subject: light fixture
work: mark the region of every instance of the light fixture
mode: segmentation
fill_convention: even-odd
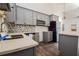
[[[64,9],[63,13],[64,13],[63,19],[65,20],[66,18],[65,14],[66,8],[66,3],[64,3]]]

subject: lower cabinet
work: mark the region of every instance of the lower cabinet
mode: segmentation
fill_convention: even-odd
[[[53,32],[51,31],[47,31],[49,32],[43,32],[43,42],[46,42],[44,43],[49,42],[53,41]]]
[[[36,55],[36,51],[35,47],[27,49],[26,49],[19,51],[7,54],[3,55],[4,56],[35,56]]]
[[[60,34],[59,37],[59,46],[60,54],[64,56],[75,56],[79,55],[79,43],[78,45],[79,41],[78,36],[74,36],[70,35]]]
[[[39,39],[39,33],[35,33],[34,37],[35,41],[40,42]]]

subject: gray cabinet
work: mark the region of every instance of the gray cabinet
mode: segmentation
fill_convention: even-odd
[[[32,12],[32,24],[35,25],[36,25],[37,17],[37,12],[33,11]]]
[[[36,25],[38,19],[39,20],[45,21],[45,26],[49,26],[49,16],[45,14],[31,10],[23,7],[18,6],[14,3],[12,3],[10,4],[11,10],[11,12],[6,12],[6,20],[9,22],[15,22],[17,24],[21,24],[32,25]]]
[[[6,12],[6,20],[9,22],[16,22],[16,10],[15,3],[10,3],[11,12],[10,10],[10,12]]]
[[[17,12],[17,24],[21,24],[32,25],[32,11],[28,9],[18,6],[16,6]]]
[[[45,21],[45,14],[41,14],[41,20]]]
[[[78,45],[79,41],[78,36],[74,36],[70,35],[60,34],[59,37],[59,49],[61,54],[65,56],[75,56],[79,55],[79,43]]]
[[[16,14],[13,14],[11,18],[14,19],[14,20],[16,23],[17,24],[21,24],[32,25],[36,25],[38,19],[39,20],[45,21],[45,26],[49,26],[49,16],[45,14],[34,11],[26,8],[22,7],[16,5],[15,11],[17,12],[14,12],[14,9],[13,12],[14,13]],[[9,17],[8,16],[8,18],[9,18]],[[12,17],[13,17],[14,18],[12,18]]]
[[[42,20],[45,21],[45,14],[37,12],[37,18],[38,20]]]
[[[37,12],[37,20],[42,20],[41,13]]]
[[[24,17],[23,12],[23,8],[22,8],[18,6],[16,6],[17,11],[17,15],[15,16],[17,16],[17,20],[16,23],[19,24],[24,24]]]
[[[45,14],[37,12],[34,12],[33,10],[32,15],[33,16],[32,21],[33,25],[36,25],[37,20],[40,20],[45,21],[45,26],[49,26],[50,25],[49,22],[50,24],[49,16]]]
[[[35,33],[34,38],[35,41],[39,42],[39,33]]]
[[[40,20],[45,21],[45,26],[50,26],[50,22],[49,15],[48,15],[41,13],[37,13],[37,20]]]
[[[50,15],[50,21],[57,21],[59,18],[59,16],[55,15]]]
[[[3,55],[1,56],[35,56],[36,54],[36,47],[32,47],[32,48],[25,49],[23,50],[10,53]]]
[[[45,21],[45,25],[47,26],[50,26],[50,20],[48,15],[45,15],[45,19],[44,17]]]
[[[24,19],[24,23],[28,25],[32,25],[32,11],[27,9],[24,9],[23,11]]]
[[[53,41],[53,36],[52,38],[53,34],[51,31],[47,31],[49,32],[43,32],[43,42],[48,42]]]

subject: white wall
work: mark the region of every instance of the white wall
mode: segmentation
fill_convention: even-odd
[[[72,31],[71,30],[71,24],[76,24],[77,26],[77,31],[75,32],[79,32],[79,19],[66,19],[68,20],[64,20],[63,24],[64,22],[64,32],[74,32]]]
[[[77,26],[77,31],[75,32],[79,32],[79,16],[78,18],[79,14],[79,9],[77,8],[75,9],[74,9],[65,13],[66,18],[67,19],[63,20],[64,28],[64,32],[74,32],[72,31],[71,30],[71,24],[76,24]]]

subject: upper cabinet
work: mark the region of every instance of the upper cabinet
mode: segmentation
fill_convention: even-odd
[[[50,15],[50,21],[57,21],[59,18],[59,16],[55,15]]]
[[[23,8],[22,8],[18,6],[16,6],[17,16],[16,14],[17,17],[16,24],[24,24],[24,17],[23,12]]]
[[[21,24],[32,25],[32,11],[19,6],[16,6],[17,12],[17,24]]]
[[[49,25],[50,22],[49,15],[48,15],[41,13],[37,13],[37,20],[40,20],[45,21],[45,26],[49,26],[50,24]]]
[[[7,12],[6,13],[6,20],[9,22],[16,22],[16,7],[14,6],[17,6],[13,3],[10,4],[11,11]]]
[[[44,18],[46,23],[45,24],[46,26],[50,26],[50,22],[49,15],[45,15],[45,17]]]
[[[41,20],[45,21],[45,14],[41,13]]]
[[[37,12],[37,20],[42,20],[41,15],[41,13]]]
[[[44,14],[42,13],[37,12],[37,20],[41,20],[45,21],[44,16]]]
[[[17,24],[21,24],[32,25],[32,11],[22,7],[18,6],[16,6],[17,12]]]
[[[37,19],[37,12],[33,11],[32,14],[32,24],[35,25],[36,25]]]
[[[23,10],[24,20],[24,24],[28,25],[32,25],[32,11],[27,9],[25,9]]]
[[[48,15],[35,11],[22,7],[15,4],[11,4],[10,7],[11,5],[11,12],[7,12],[7,20],[11,22],[16,22],[14,23],[19,24],[32,25],[37,25],[37,20],[42,21],[43,21],[45,25],[42,26],[49,26],[49,21],[50,23],[49,19],[49,15]]]

